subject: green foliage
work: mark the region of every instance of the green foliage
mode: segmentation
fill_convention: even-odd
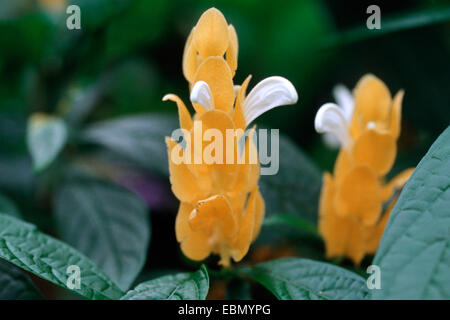
[[[360,41],[367,38],[378,36],[399,31],[427,26],[438,23],[446,22],[450,21],[450,8],[443,7],[434,9],[422,10],[407,13],[399,16],[383,19],[383,27],[380,29],[369,30],[365,25],[357,27],[329,37],[327,45],[345,45],[355,41]]]
[[[202,265],[201,269],[192,273],[177,273],[179,274],[165,276],[139,284],[136,288],[126,293],[122,300],[204,300],[207,295],[209,287],[209,277],[205,266]]]
[[[319,170],[311,160],[300,150],[295,146],[289,138],[280,135],[279,148],[280,161],[278,174],[261,176],[259,184],[266,203],[266,210],[268,215],[275,213],[285,212],[300,216],[300,217],[313,223],[317,221],[318,202],[322,178]]]
[[[88,258],[71,247],[64,243],[42,233],[34,226],[11,217],[4,214],[0,214],[0,258],[1,258],[21,268],[57,285],[69,289],[66,285],[68,277],[67,268],[71,265],[78,265],[81,271],[82,280],[80,289],[73,289],[74,292],[83,296],[89,299],[116,299],[123,295],[121,290]]]
[[[33,300],[42,299],[42,296],[27,275],[15,266],[0,259],[0,300]]]
[[[331,169],[337,152],[325,148],[313,124],[318,105],[332,100],[332,86],[341,82],[351,89],[363,74],[371,72],[385,81],[392,93],[404,88],[405,98],[402,108],[402,133],[398,143],[398,157],[390,176],[405,168],[415,166],[448,123],[450,112],[449,27],[450,9],[445,1],[418,0],[408,5],[386,2],[382,5],[382,29],[368,30],[365,23],[367,5],[362,2],[354,5],[312,0],[288,0],[279,5],[270,0],[175,1],[155,0],[69,0],[81,8],[81,30],[66,30],[64,9],[49,10],[40,1],[14,0],[0,3],[0,299],[36,299],[65,297],[59,290],[47,290],[45,281],[32,282],[36,276],[88,299],[205,299],[209,289],[209,279],[227,282],[226,299],[265,299],[260,283],[279,299],[450,299],[449,207],[450,203],[450,127],[434,143],[403,190],[393,211],[373,263],[381,267],[381,290],[367,290],[364,268],[372,262],[369,256],[357,268],[345,260],[333,260],[341,266],[306,259],[325,260],[323,242],[317,231],[318,207],[323,171]],[[202,12],[212,6],[219,8],[237,31],[239,39],[239,67],[233,80],[239,85],[248,74],[254,75],[248,91],[265,76],[282,75],[293,83],[299,94],[298,104],[273,110],[257,119],[258,128],[280,128],[279,173],[260,177],[259,186],[265,202],[266,214],[262,230],[243,262],[217,272],[181,256],[174,232],[175,216],[179,202],[170,193],[166,138],[179,126],[175,104],[160,101],[166,92],[178,94],[192,113],[188,84],[182,75],[181,60],[186,38]],[[81,267],[81,289],[67,288],[69,264]],[[279,258],[285,248],[304,258]],[[217,263],[214,257],[203,262],[208,266]],[[194,272],[182,272],[187,266],[200,269]],[[28,222],[35,222],[46,234]]]
[[[1,194],[0,195],[0,212],[7,214],[8,214],[17,218],[20,218],[20,214],[17,208],[14,204],[14,203],[10,201],[7,197]]]
[[[270,227],[280,225],[286,225],[291,226],[299,230],[307,233],[311,235],[317,236],[318,235],[316,226],[310,222],[294,215],[288,214],[273,214],[265,219],[263,223],[264,227]]]
[[[373,263],[381,268],[381,289],[372,291],[372,297],[376,299],[448,299],[450,295],[450,235],[450,218],[449,214],[450,200],[450,127],[448,127],[431,147],[416,169],[404,188],[393,210]]]
[[[167,175],[168,173],[167,147],[165,145],[165,137],[170,136],[172,131],[178,127],[177,121],[176,117],[167,115],[156,114],[154,115],[145,115],[126,117],[94,124],[87,128],[83,133],[81,137],[84,141],[101,145],[149,170]]]
[[[329,264],[306,259],[294,258],[284,258],[263,263],[242,271],[268,289],[279,299],[284,300],[315,300],[319,299],[323,300],[338,299],[367,299],[368,293],[365,279],[354,273],[342,268]]]
[[[66,143],[68,132],[66,125],[63,120],[55,117],[37,115],[37,116],[31,118],[28,128],[27,137],[27,142],[30,153],[32,157],[34,170],[37,172],[44,170],[51,164],[58,155]]]
[[[150,230],[148,212],[143,202],[134,194],[127,190],[112,183],[90,179],[75,179],[67,182],[62,185],[55,198],[55,218],[62,240],[73,246],[93,260],[122,290],[128,290],[142,268],[146,259],[150,236]]]

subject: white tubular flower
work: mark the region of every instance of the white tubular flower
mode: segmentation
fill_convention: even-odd
[[[243,105],[243,112],[247,127],[255,118],[269,110],[279,106],[294,104],[298,101],[298,95],[294,87],[290,81],[282,77],[274,76],[265,79],[260,82],[253,88],[245,99]]]
[[[337,105],[333,103],[327,103],[322,105],[316,115],[315,120],[315,128],[318,133],[328,133],[333,135],[339,142],[343,147],[348,147],[351,143],[351,138],[349,134],[349,124],[345,116],[342,108]]]
[[[274,76],[265,79],[260,82],[253,88],[245,99],[242,108],[247,127],[255,118],[269,110],[279,106],[294,104],[298,101],[298,95],[294,87],[290,81],[282,77]],[[209,85],[203,81],[199,81],[194,84],[190,96],[191,102],[203,106],[206,111],[214,109],[214,100]],[[234,90],[238,91],[241,86],[235,86]]]
[[[350,122],[353,113],[354,107],[354,100],[351,92],[348,88],[341,84],[337,84],[333,89],[333,96],[338,106],[343,109],[343,112],[345,117],[348,122]]]
[[[346,121],[348,126],[351,120],[353,114],[354,106],[354,100],[351,91],[347,89],[344,85],[338,84],[333,89],[333,95],[336,102],[338,103],[334,105],[341,109],[341,113],[343,117]],[[339,148],[342,144],[341,138],[340,138],[334,133],[325,131],[323,137],[325,144],[329,147],[333,149]],[[316,120],[317,122],[317,115]]]
[[[193,87],[190,95],[190,99],[192,103],[198,104],[204,107],[206,111],[212,110],[214,107],[214,103],[212,94],[209,86],[206,82],[202,81],[197,81]]]

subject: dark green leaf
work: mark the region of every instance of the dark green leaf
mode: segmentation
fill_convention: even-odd
[[[40,293],[26,274],[22,271],[13,265],[1,259],[0,260],[0,300],[29,300],[42,299],[42,295]]]
[[[380,29],[369,30],[366,25],[360,26],[329,37],[325,42],[327,46],[334,45],[340,45],[362,40],[364,39],[409,29],[418,28],[444,22],[450,21],[450,7],[445,7],[443,8],[439,8],[407,13],[400,16],[382,18]]]
[[[89,299],[117,299],[123,295],[122,291],[88,258],[71,247],[55,239],[40,232],[35,226],[4,214],[0,214],[0,257],[21,268],[57,285],[70,290],[67,286],[67,281],[70,275],[67,271],[67,268],[72,265],[77,265],[81,271],[81,284],[80,289],[73,289],[71,290]]]
[[[40,115],[34,115],[30,120],[27,133],[27,142],[30,153],[33,160],[33,166],[35,171],[38,172],[44,169],[50,165],[60,152],[66,142],[67,136],[67,128],[64,121],[55,117]]]
[[[365,279],[354,273],[342,268],[327,263],[319,262],[307,259],[293,258],[284,258],[282,259],[274,260],[257,265],[243,272],[248,274],[252,278],[264,286],[274,294],[278,299],[285,300],[310,300],[323,299],[327,300],[336,299],[366,299],[368,292]]]
[[[373,263],[379,266],[381,271],[381,289],[372,291],[372,298],[377,299],[450,299],[450,152],[450,126],[444,132],[435,142],[422,160],[405,186],[392,212]]]
[[[135,162],[143,167],[163,174],[168,175],[168,169],[167,148],[165,144],[165,136],[170,136],[173,130],[178,128],[178,121],[175,116],[165,115],[139,115],[101,122],[91,126],[82,134],[82,139],[88,142],[101,145],[130,160]]]
[[[122,299],[125,300],[204,300],[208,294],[209,286],[209,280],[208,273],[205,267],[203,265],[201,269],[193,273],[180,273],[173,275],[165,276],[139,284],[135,289],[129,291]]]
[[[19,218],[21,216],[16,206],[10,200],[0,193],[0,212]]]
[[[62,239],[85,254],[101,267],[108,276],[124,290],[129,288],[144,265],[147,254],[150,237],[150,229],[148,211],[143,202],[133,193],[117,185],[108,182],[95,180],[87,179],[75,179],[64,184],[56,196],[55,205],[55,212],[56,222],[61,235]]]
[[[311,235],[317,236],[318,234],[317,227],[312,223],[307,220],[303,219],[300,217],[290,214],[273,214],[264,219],[263,226],[268,227],[279,225],[285,225],[293,227],[305,232]]]
[[[279,148],[279,170],[277,174],[273,175],[262,175],[260,181],[260,188],[265,200],[266,206],[266,211],[268,215],[275,213],[284,212],[297,215],[310,222],[315,223],[317,219],[318,205],[322,177],[319,170],[309,158],[300,151],[289,138],[280,135]]]

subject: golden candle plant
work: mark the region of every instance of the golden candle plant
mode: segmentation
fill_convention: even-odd
[[[210,145],[205,145],[193,152],[194,161],[179,162],[175,160],[177,154],[184,158],[190,158],[191,154],[172,138],[166,137],[169,159],[170,180],[173,192],[180,201],[175,227],[176,237],[184,254],[190,259],[199,261],[204,259],[212,253],[220,255],[220,265],[229,266],[231,258],[237,263],[247,254],[250,245],[259,234],[265,211],[264,200],[258,188],[260,172],[259,162],[250,160],[257,158],[257,150],[252,138],[254,130],[249,130],[243,152],[238,147],[238,143],[234,143],[232,147],[224,146],[212,151]],[[276,76],[267,78],[259,83],[246,96],[246,92],[250,79],[249,75],[241,85],[234,86],[233,79],[237,68],[238,40],[234,26],[228,24],[222,13],[214,7],[203,13],[196,25],[190,33],[185,46],[182,64],[184,76],[189,83],[190,97],[195,113],[192,118],[184,103],[178,96],[171,94],[164,96],[163,101],[170,100],[177,104],[180,126],[192,139],[186,139],[188,145],[192,144],[208,129],[218,130],[224,137],[227,130],[234,130],[236,141],[243,136],[243,132],[254,119],[264,112],[278,106],[296,103],[298,98],[296,90],[290,82],[284,78]],[[215,161],[195,161],[209,151],[215,158],[219,153],[227,157],[227,162]]]

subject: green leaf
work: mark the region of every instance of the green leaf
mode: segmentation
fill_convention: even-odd
[[[438,23],[450,21],[450,7],[444,7],[442,8],[438,8],[405,13],[396,17],[390,16],[382,19],[381,24],[381,29],[377,29],[369,30],[365,24],[334,35],[326,39],[325,45],[328,46],[348,44],[354,42],[377,36],[410,29],[423,27]]]
[[[71,180],[64,184],[57,194],[55,202],[55,216],[58,229],[63,240],[76,248],[93,260],[122,290],[128,290],[145,263],[150,239],[150,227],[148,210],[143,202],[133,193],[117,185],[104,181],[84,178]]]
[[[381,273],[381,289],[372,291],[372,298],[377,299],[450,299],[450,170],[450,127],[448,127],[435,142],[422,160],[405,186],[393,210],[376,254],[373,264],[379,265]]]
[[[0,257],[21,268],[55,284],[79,294],[89,299],[117,299],[124,294],[91,260],[79,252],[66,244],[40,232],[35,226],[4,214],[0,214]],[[69,275],[67,272],[67,268],[72,265],[78,265],[81,271],[81,284],[80,289],[71,289],[66,286]]]
[[[168,175],[168,169],[167,148],[165,144],[165,136],[170,136],[173,130],[179,127],[176,116],[156,114],[154,115],[144,115],[125,117],[94,124],[85,130],[81,137],[84,141],[101,145],[111,150],[125,158],[135,162],[144,168]]]
[[[56,158],[64,146],[67,139],[67,128],[65,123],[63,120],[56,117],[40,114],[35,114],[30,118],[27,131],[27,144],[33,161],[33,165],[35,172],[41,171],[49,166]]]
[[[42,299],[42,296],[30,279],[25,273],[13,265],[1,259],[0,260],[0,300],[33,300]]]
[[[8,214],[17,218],[21,218],[21,214],[19,212],[17,208],[12,201],[10,201],[7,197],[0,193],[0,212]]]
[[[135,289],[129,291],[122,299],[125,300],[204,300],[208,294],[209,286],[209,280],[208,273],[205,266],[202,265],[201,269],[193,273],[177,273],[179,274],[165,276],[139,284]]]
[[[354,273],[342,268],[327,263],[319,262],[307,259],[293,258],[284,258],[263,263],[242,271],[271,291],[278,299],[285,300],[310,300],[323,299],[327,300],[336,299],[366,299],[368,292],[365,279]]]
[[[280,225],[285,225],[293,227],[297,229],[305,232],[311,235],[318,236],[318,231],[316,225],[306,220],[291,214],[274,214],[267,217],[263,222],[263,226],[270,227]]]
[[[321,172],[307,156],[299,149],[295,145],[289,138],[280,135],[279,146],[279,170],[277,174],[273,175],[263,175],[260,179],[259,185],[266,204],[266,211],[269,217],[270,214],[284,212],[296,215],[310,222],[315,223],[317,219],[318,203],[322,179]]]

